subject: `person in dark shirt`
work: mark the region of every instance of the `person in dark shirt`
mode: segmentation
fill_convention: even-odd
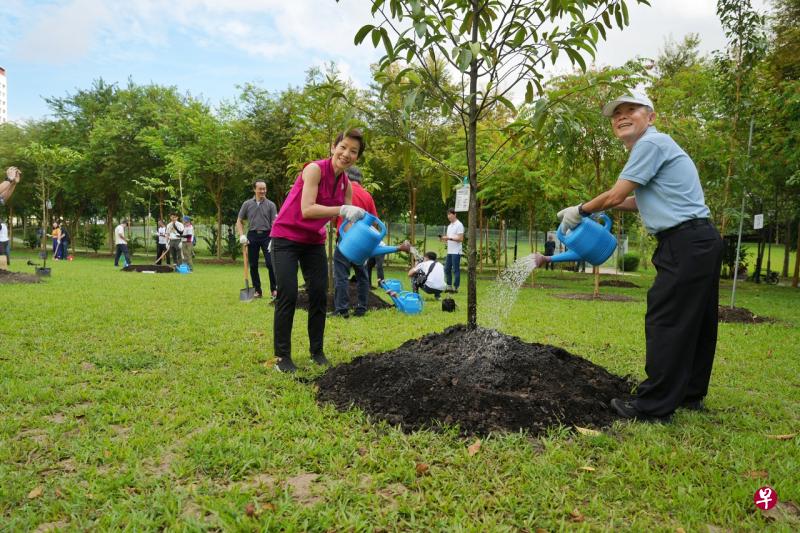
[[[277,209],[275,204],[266,198],[267,188],[266,181],[258,180],[253,184],[254,196],[243,203],[240,209],[236,223],[236,229],[239,236],[240,243],[247,246],[247,251],[251,278],[257,299],[263,296],[258,266],[260,251],[264,253],[265,265],[268,270],[271,296],[274,300],[277,294],[276,281],[270,251],[270,235],[273,223],[277,215]],[[244,219],[248,220],[248,230],[246,235],[243,228]]]

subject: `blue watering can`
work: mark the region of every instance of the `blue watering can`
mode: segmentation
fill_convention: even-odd
[[[587,217],[567,234],[563,233],[560,225],[557,230],[557,237],[568,249],[567,251],[551,257],[551,262],[585,261],[595,266],[600,265],[606,261],[614,251],[617,245],[616,238],[611,234],[612,220],[604,213],[599,216],[604,221],[603,225]]]
[[[184,263],[176,267],[175,271],[182,274],[187,274],[191,272],[191,269],[188,264]]]
[[[371,257],[396,252],[398,248],[394,246],[381,246],[380,242],[386,234],[386,228],[382,221],[368,213],[363,218],[353,223],[343,223],[339,229],[340,240],[338,246],[340,252],[351,262],[357,264],[362,264]],[[380,232],[374,228],[372,224],[377,224],[380,228]],[[345,225],[351,226],[345,233]]]
[[[384,279],[381,283],[382,288],[388,292],[389,291],[399,292],[403,290],[402,282],[397,279],[393,279]]]

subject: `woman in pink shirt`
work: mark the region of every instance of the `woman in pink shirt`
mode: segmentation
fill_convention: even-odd
[[[281,372],[296,372],[291,356],[291,337],[298,289],[297,278],[298,265],[302,271],[309,300],[308,319],[308,331],[312,361],[321,365],[330,364],[324,354],[323,343],[327,305],[327,283],[328,279],[327,260],[324,244],[326,239],[326,225],[332,217],[340,216],[352,222],[364,217],[365,211],[351,204],[352,188],[344,170],[355,164],[365,149],[362,132],[356,128],[338,135],[331,149],[331,158],[306,164],[294,183],[273,224],[271,231],[271,253],[278,291],[274,314],[274,350],[278,361],[276,367]]]

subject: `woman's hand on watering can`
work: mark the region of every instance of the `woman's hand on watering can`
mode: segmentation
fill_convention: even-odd
[[[366,214],[365,210],[359,207],[351,205],[342,205],[340,208],[339,214],[345,219],[350,222],[354,222],[363,218]]]
[[[543,255],[539,253],[533,253],[533,257],[535,268],[540,268],[550,262],[551,258]]]
[[[580,205],[573,206],[563,209],[557,213],[557,217],[565,231],[573,229],[582,221],[583,217],[580,212],[581,203]]]
[[[403,243],[397,246],[397,251],[407,252],[406,253],[410,252],[411,246],[410,242],[406,239]]]

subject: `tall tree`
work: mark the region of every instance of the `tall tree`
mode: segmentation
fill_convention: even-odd
[[[397,61],[415,61],[423,66],[422,75],[436,91],[431,95],[424,95],[403,70],[387,83],[405,85],[407,92],[407,107],[413,108],[419,98],[430,97],[438,99],[444,114],[453,113],[463,127],[470,194],[468,241],[468,292],[467,323],[470,328],[477,327],[476,261],[476,234],[478,175],[476,156],[478,122],[500,104],[517,111],[510,98],[514,89],[524,84],[526,102],[533,103],[536,90],[541,94],[546,60],[554,62],[562,52],[573,64],[585,68],[584,55],[594,56],[597,41],[614,25],[622,28],[629,23],[626,0],[515,0],[507,3],[497,0],[371,0],[373,15],[381,21],[378,25],[366,25],[357,32],[355,41],[358,45],[369,35],[374,46],[382,45],[386,53],[379,62],[379,69],[387,73]],[[457,96],[437,84],[438,74],[429,69],[441,60],[461,74],[461,91]],[[548,105],[542,100],[537,109],[544,112]],[[645,0],[637,0],[637,3],[650,4]]]

